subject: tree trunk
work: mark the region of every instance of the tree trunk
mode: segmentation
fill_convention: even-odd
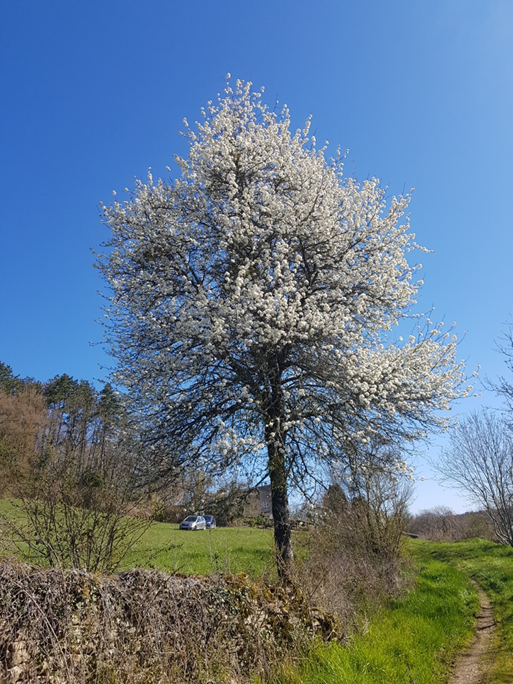
[[[272,512],[274,523],[274,534],[277,568],[280,579],[289,580],[292,574],[293,558],[293,553],[291,539],[291,525],[288,498],[287,477],[284,448],[277,447],[274,443],[268,443],[269,465],[269,472],[271,484],[271,492]]]
[[[274,542],[276,553],[276,563],[280,579],[287,580],[291,579],[293,558],[292,547],[292,532],[290,522],[289,502],[287,482],[287,470],[285,458],[285,443],[286,435],[280,430],[281,416],[275,415],[271,424],[269,422],[266,430],[267,452],[269,459],[269,477],[271,481],[271,502],[274,525]]]
[[[268,470],[271,486],[271,500],[274,529],[275,550],[278,574],[282,581],[288,581],[292,580],[293,556],[291,537],[291,527],[288,498],[288,474],[286,458],[286,442],[287,438],[285,405],[282,384],[282,370],[279,359],[274,359],[269,365],[269,384],[264,395],[264,408],[265,436],[268,454]]]

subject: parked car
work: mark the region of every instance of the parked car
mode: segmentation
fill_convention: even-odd
[[[207,526],[205,518],[202,516],[190,515],[185,518],[180,524],[179,529],[184,530],[205,530]]]
[[[207,529],[215,529],[216,527],[216,523],[215,518],[211,515],[205,515],[204,518],[205,518],[206,526]]]

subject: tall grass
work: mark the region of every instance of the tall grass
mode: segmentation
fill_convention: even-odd
[[[434,559],[450,564],[464,572],[477,583],[487,594],[491,602],[497,627],[493,652],[494,661],[485,684],[513,684],[513,548],[481,539],[467,541],[454,543],[433,543],[417,540],[413,548],[417,554],[425,559]]]
[[[404,597],[393,602],[390,607],[376,615],[366,627],[352,637],[347,644],[318,644],[299,664],[286,664],[271,682],[276,684],[440,684],[448,680],[455,654],[471,640],[473,633],[474,616],[478,606],[476,593],[466,576],[454,568],[437,561],[430,560],[422,564],[414,589]]]

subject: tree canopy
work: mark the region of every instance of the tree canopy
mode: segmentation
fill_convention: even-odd
[[[308,120],[301,130],[292,131],[288,108],[272,112],[249,82],[227,83],[224,93],[202,111],[202,120],[193,127],[185,123],[189,149],[187,158],[175,158],[182,172],[177,179],[139,182],[126,199],[102,208],[112,235],[97,263],[109,287],[105,324],[107,343],[116,364],[113,380],[125,388],[141,424],[154,477],[180,468],[208,467],[212,473],[243,464],[270,478],[278,557],[285,567],[291,559],[288,486],[306,488],[321,475],[317,468],[341,462],[370,442],[384,444],[417,440],[430,428],[443,426],[451,401],[465,393],[463,364],[456,362],[456,338],[425,320],[415,321],[414,334],[403,341],[399,334],[401,321],[410,316],[420,284],[411,255],[424,249],[415,243],[406,214],[410,195],[389,198],[374,177],[361,183],[343,176],[343,159],[327,157],[327,147],[318,148]]]

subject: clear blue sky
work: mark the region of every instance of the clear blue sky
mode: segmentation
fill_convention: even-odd
[[[265,86],[267,102],[287,103],[298,127],[311,113],[317,138],[348,150],[347,171],[362,180],[375,175],[396,194],[416,187],[411,207],[412,227],[420,243],[435,251],[424,259],[422,309],[435,305],[437,314],[467,333],[459,347],[471,370],[481,363],[483,376],[494,378],[505,370],[503,359],[493,347],[513,315],[512,292],[513,4],[512,0],[317,0],[261,0],[257,2],[190,0],[181,3],[170,0],[104,0],[100,2],[28,1],[3,3],[0,18],[0,285],[1,291],[0,358],[18,374],[44,380],[65,372],[77,378],[102,380],[107,359],[101,347],[89,343],[101,341],[99,282],[91,252],[108,236],[99,219],[99,204],[146,175],[149,166],[158,177],[185,146],[178,133],[183,117],[196,120],[201,106],[223,89],[226,73]],[[414,510],[444,503],[463,511],[464,503],[430,483],[419,484]],[[457,410],[465,412],[494,399],[489,397],[464,401]]]

